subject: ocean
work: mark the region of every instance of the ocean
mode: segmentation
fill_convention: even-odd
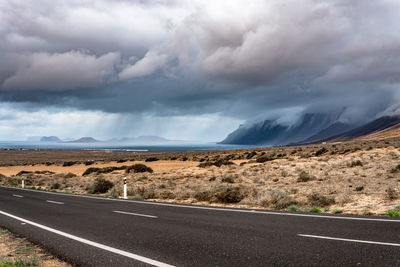
[[[139,145],[115,143],[98,142],[94,143],[74,143],[40,142],[14,141],[0,141],[0,149],[15,150],[43,150],[47,149],[58,150],[108,150],[131,151],[177,151],[200,150],[217,150],[240,149],[260,147],[260,145],[257,146],[253,145],[229,145],[213,143],[173,143],[149,145]]]

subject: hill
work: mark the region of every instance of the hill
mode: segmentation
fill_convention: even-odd
[[[72,141],[69,142],[72,143],[95,143],[100,141],[97,140],[92,137],[83,137],[76,140]]]

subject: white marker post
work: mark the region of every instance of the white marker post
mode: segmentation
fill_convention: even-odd
[[[24,188],[24,178],[22,181],[22,188]]]
[[[123,197],[125,199],[127,199],[127,179],[125,176],[124,180]]]

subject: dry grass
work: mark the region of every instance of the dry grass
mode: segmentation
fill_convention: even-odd
[[[142,160],[120,162],[114,161],[106,162],[97,162],[92,165],[76,164],[69,167],[63,167],[59,165],[45,165],[1,167],[0,172],[6,176],[0,179],[3,184],[18,184],[24,176],[27,185],[60,191],[66,191],[76,193],[88,193],[87,189],[100,177],[111,182],[115,185],[103,195],[111,197],[120,197],[122,193],[123,177],[128,177],[128,194],[130,198],[200,204],[275,209],[286,209],[295,205],[301,209],[306,210],[313,206],[323,207],[331,211],[340,210],[344,213],[361,214],[384,214],[399,202],[400,193],[399,183],[400,179],[399,156],[400,140],[391,141],[316,145],[297,147],[271,148],[263,148],[247,150],[217,151],[208,151],[162,154],[157,161],[145,162],[145,154]],[[89,167],[129,166],[137,163],[142,163],[152,168],[154,173],[131,173],[125,174],[125,170],[117,170],[110,173],[100,174],[93,173],[86,176],[81,175]],[[16,176],[21,170],[28,171],[39,171],[48,170],[56,173],[27,173]],[[235,164],[214,164],[228,161]]]
[[[44,251],[39,247],[27,241],[26,239],[17,237],[8,231],[4,229],[0,228],[0,266],[26,266],[59,267],[66,267],[70,265],[55,258]],[[15,265],[11,265],[12,262]]]

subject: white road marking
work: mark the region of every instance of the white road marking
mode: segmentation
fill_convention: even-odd
[[[154,260],[138,255],[128,252],[121,250],[105,245],[95,242],[76,236],[54,229],[16,216],[2,211],[0,211],[0,214],[7,216],[12,218],[39,228],[59,235],[79,242],[101,249],[117,254],[137,260],[154,266],[166,267],[170,267],[174,266],[165,263]]]
[[[22,197],[24,196],[20,195],[13,194],[14,197],[24,198]]]
[[[23,190],[30,191],[38,193],[42,193],[58,195],[73,197],[85,198],[109,201],[115,201],[132,203],[139,204],[150,205],[167,206],[179,208],[197,209],[206,210],[212,210],[230,212],[248,213],[285,216],[307,217],[314,218],[330,219],[349,220],[368,221],[391,222],[396,223],[400,223],[400,220],[396,219],[365,218],[359,217],[353,217],[349,216],[347,217],[343,216],[323,215],[304,214],[298,213],[278,212],[257,210],[244,210],[229,208],[221,208],[201,206],[191,206],[178,204],[162,203],[147,201],[139,201],[131,200],[115,199],[98,197],[81,195],[60,193],[40,191],[29,189],[16,188],[12,187],[0,186],[0,188],[9,188],[19,190]]]
[[[383,242],[369,241],[363,240],[349,239],[339,238],[323,236],[312,235],[302,234],[298,234],[298,236],[312,238],[323,239],[340,241],[349,242],[363,243],[370,244],[382,245],[389,246],[395,246],[400,247],[400,244],[396,243],[389,243]]]
[[[46,200],[46,202],[56,204],[62,205],[65,203],[61,202],[54,201],[48,200]]]
[[[154,218],[158,218],[157,216],[149,215],[134,213],[126,212],[122,211],[118,211],[114,210],[113,212],[123,214],[138,216],[145,217]]]

